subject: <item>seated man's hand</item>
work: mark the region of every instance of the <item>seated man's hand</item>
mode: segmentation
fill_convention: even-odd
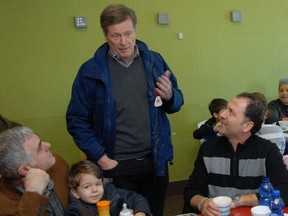
[[[146,213],[142,212],[138,212],[133,216],[146,216]]]
[[[208,199],[206,200],[205,200],[201,208],[201,213],[202,215],[221,216],[221,213],[219,212],[217,207],[212,200],[213,199]]]
[[[25,191],[34,192],[36,192],[42,195],[44,191],[48,184],[50,178],[48,174],[48,173],[43,170],[36,168],[31,168],[29,170],[24,178],[24,187]]]
[[[133,209],[129,209],[130,212],[135,216],[146,216],[146,213],[142,212],[138,212],[134,214],[133,213]]]

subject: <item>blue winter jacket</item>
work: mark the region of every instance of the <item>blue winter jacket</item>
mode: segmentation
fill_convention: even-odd
[[[115,146],[116,130],[115,108],[112,90],[110,73],[107,58],[107,54],[109,47],[106,42],[98,49],[93,57],[81,66],[73,84],[71,98],[66,115],[67,124],[67,128],[77,145],[86,155],[87,159],[96,163],[104,154],[113,159]],[[172,71],[159,53],[149,50],[146,44],[137,39],[136,43],[145,66],[147,82],[148,82],[148,93],[150,111],[151,133],[152,151],[155,167],[156,175],[161,176],[166,174],[165,169],[167,162],[173,160],[173,149],[171,141],[171,133],[170,124],[166,114],[178,112],[183,104],[183,94],[178,88],[176,77],[171,73],[170,81],[172,82],[173,96],[170,101],[164,102],[161,107],[154,107],[155,96],[153,92],[157,78],[164,74],[166,70]]]
[[[126,203],[128,208],[133,210],[135,212],[145,212],[147,215],[152,216],[151,210],[146,198],[136,192],[117,188],[111,183],[106,183],[108,184],[104,184],[104,194],[101,200],[110,200],[110,216],[119,216],[119,214],[122,209],[124,203]],[[67,209],[65,212],[65,216],[98,216],[98,210],[95,204],[89,204],[85,203],[80,200],[70,196],[69,199],[69,204]]]

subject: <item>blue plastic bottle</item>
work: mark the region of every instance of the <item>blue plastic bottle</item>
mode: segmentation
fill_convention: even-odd
[[[270,182],[269,178],[265,176],[265,178],[264,176],[261,185],[260,183],[259,190],[260,197],[259,201],[259,205],[262,205],[269,206],[270,202],[272,198],[272,194],[273,188],[272,184]]]
[[[278,190],[273,190],[272,195],[272,199],[270,203],[270,206],[269,206],[273,216],[273,214],[277,214],[277,216],[282,216],[284,215],[283,211],[284,211],[285,204],[282,198],[281,197],[280,191]]]

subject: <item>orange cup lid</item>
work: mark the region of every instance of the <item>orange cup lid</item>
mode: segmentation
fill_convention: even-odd
[[[104,210],[109,210],[110,206],[110,201],[106,200],[101,200],[103,201],[100,201],[96,203],[98,210],[101,210],[99,211]]]

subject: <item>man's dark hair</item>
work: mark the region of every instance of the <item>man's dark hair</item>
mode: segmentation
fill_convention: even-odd
[[[251,133],[254,134],[258,132],[261,128],[262,124],[264,120],[264,116],[265,108],[263,105],[253,93],[243,92],[236,97],[239,98],[245,98],[249,100],[250,102],[247,106],[244,115],[245,117],[254,123],[254,125],[251,130]]]
[[[268,105],[266,97],[264,96],[265,95],[259,92],[253,92],[252,94],[254,95],[256,99],[260,101],[264,107],[264,119],[268,114],[267,112],[266,114],[266,110],[268,113]]]

